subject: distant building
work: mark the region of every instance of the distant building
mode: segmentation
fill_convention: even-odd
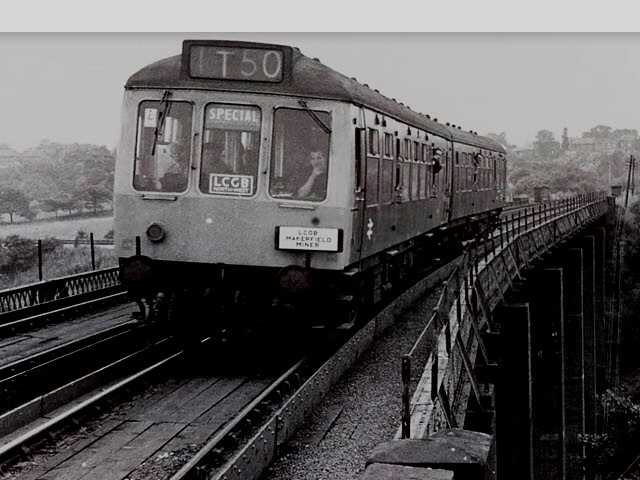
[[[579,153],[592,153],[597,151],[596,146],[596,139],[589,137],[587,138],[575,138],[571,139],[570,146],[570,150]]]
[[[517,147],[513,149],[511,153],[515,159],[531,156],[534,152],[533,145],[529,143],[521,147]]]
[[[547,186],[539,186],[533,188],[534,194],[534,203],[544,203],[550,201],[550,188]]]

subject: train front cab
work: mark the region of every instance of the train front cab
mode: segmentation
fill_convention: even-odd
[[[171,92],[171,100],[167,101],[163,90],[134,90],[126,92],[123,110],[122,142],[118,151],[116,174],[116,249],[121,260],[123,284],[139,296],[153,297],[159,292],[189,289],[221,291],[225,282],[226,302],[238,296],[238,290],[245,289],[261,292],[260,299],[264,304],[272,300],[274,288],[298,292],[308,279],[306,272],[313,270],[320,279],[343,269],[350,262],[352,233],[350,215],[354,199],[353,145],[346,104],[319,100],[300,101],[289,97],[194,91]],[[311,150],[320,150],[328,162],[322,189],[310,198],[300,198],[296,192],[309,174]],[[170,157],[176,153],[185,157],[185,178],[164,182],[173,167]],[[207,153],[215,148],[219,160],[222,144],[231,169],[224,171],[208,164]],[[240,171],[251,156],[255,164],[250,171]],[[159,135],[155,133],[162,115],[167,115]]]

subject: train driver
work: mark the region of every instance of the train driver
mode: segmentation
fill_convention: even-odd
[[[179,142],[173,142],[170,147],[170,155],[172,163],[167,169],[160,180],[161,188],[162,191],[177,192],[183,191],[187,188],[188,174],[188,163],[189,158],[187,145]]]
[[[305,181],[296,191],[295,196],[299,198],[312,199],[320,199],[324,198],[326,190],[327,178],[326,172],[327,170],[327,161],[322,151],[318,150],[312,150],[310,153],[309,161],[311,168],[311,172]]]

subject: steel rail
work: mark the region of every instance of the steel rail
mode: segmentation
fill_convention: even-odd
[[[0,396],[0,414],[47,393],[76,378],[81,377],[91,371],[99,368],[123,355],[139,350],[140,342],[146,343],[144,333],[146,325],[133,322],[127,322],[62,344],[15,361],[0,367]],[[0,434],[3,433],[0,425]]]
[[[88,309],[97,307],[112,302],[122,301],[126,300],[127,292],[118,292],[76,303],[63,307],[45,311],[37,314],[0,324],[0,337],[13,334],[25,327],[31,327],[33,324],[42,322],[43,323],[53,317],[62,316],[80,309]]]
[[[271,384],[264,391],[242,410],[219,432],[210,440],[177,472],[171,478],[171,480],[180,480],[186,478],[199,468],[200,468],[210,454],[232,433],[234,429],[254,412],[258,406],[281,387],[302,368],[305,363],[305,359],[302,359],[297,362]]]
[[[74,405],[70,406],[54,417],[43,422],[4,444],[0,446],[0,460],[5,461],[12,456],[18,454],[30,445],[34,443],[44,435],[62,427],[65,423],[86,412],[101,402],[117,395],[164,367],[181,357],[185,353],[184,348],[170,353],[160,360],[145,368],[121,380],[107,388]],[[33,403],[42,401],[48,395],[55,395],[60,396],[65,391],[73,390],[78,383],[84,382],[93,377],[97,377],[119,367],[126,362],[134,360],[144,353],[153,354],[153,349],[169,339],[165,339],[152,346],[144,348],[63,386],[51,392],[0,416],[0,422],[7,422],[7,417],[18,417],[23,416],[23,411],[32,408]]]
[[[131,331],[133,326],[139,326],[143,325],[135,321],[129,321],[122,324],[116,325],[80,338],[75,339],[39,352],[33,354],[27,357],[19,359],[4,365],[0,366],[0,383],[12,377],[36,368],[38,368],[53,360],[56,360],[79,350],[109,339],[113,338],[118,335]]]

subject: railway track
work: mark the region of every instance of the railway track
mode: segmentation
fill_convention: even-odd
[[[163,338],[151,344],[147,344],[145,326],[129,324],[83,338],[4,367],[0,372],[0,384],[7,394],[0,415],[0,463],[11,463],[44,439],[51,438],[71,425],[76,424],[92,412],[153,373],[183,352],[170,338]],[[113,350],[109,356],[99,356],[109,350]],[[122,346],[122,350],[113,347]]]
[[[329,349],[316,352],[302,360],[290,359],[290,363],[266,369],[251,359],[251,350],[231,347],[237,354],[231,361],[228,352],[210,353],[216,349],[211,338],[202,340],[196,349],[176,351],[148,368],[63,408],[50,419],[44,419],[26,431],[18,431],[0,450],[0,455],[4,456],[6,478],[80,478],[84,475],[99,479],[110,467],[109,478],[134,480],[146,478],[199,478],[204,474],[218,478],[256,478],[277,454],[277,450],[284,444],[331,387],[394,319],[389,306],[357,332],[345,331],[343,338],[334,338]],[[49,455],[33,448],[35,457],[16,464],[17,459],[43,439],[57,454]],[[112,400],[108,414],[96,417],[96,406],[105,404],[107,397]],[[84,433],[55,433],[72,431],[74,419]],[[54,438],[62,438],[63,445],[51,446]],[[37,464],[38,468],[25,470],[22,465]],[[112,449],[105,451],[98,445],[110,445]],[[110,458],[108,468],[100,458]]]

